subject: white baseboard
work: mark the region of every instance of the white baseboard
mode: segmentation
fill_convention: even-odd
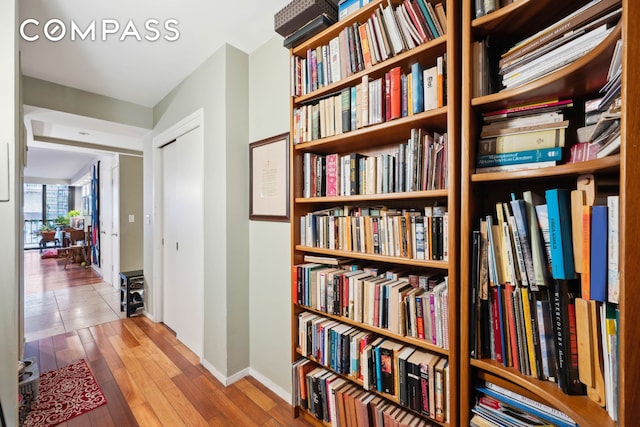
[[[289,404],[292,402],[291,394],[268,378],[253,368],[249,368],[250,370],[250,375]]]
[[[219,381],[226,387],[234,383],[247,376],[251,376],[254,378],[286,402],[290,404],[292,400],[291,394],[262,374],[253,368],[246,368],[235,374],[229,377],[227,377],[217,370],[212,364],[202,358],[200,362],[205,369],[206,369]]]
[[[227,385],[226,382],[227,381],[226,376],[225,376],[217,370],[214,366],[204,359],[201,359],[200,362],[203,366],[206,369],[219,381],[225,386]]]
[[[228,386],[236,382],[245,377],[250,375],[250,368],[245,368],[239,372],[227,378],[226,384],[224,385]]]
[[[226,387],[232,384],[249,375],[250,375],[250,368],[246,368],[237,373],[227,377],[215,368],[212,364],[205,360],[201,358],[200,362],[212,375]]]

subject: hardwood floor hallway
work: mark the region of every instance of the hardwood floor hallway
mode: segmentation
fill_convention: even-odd
[[[26,342],[24,358],[36,357],[40,373],[66,366],[81,358],[86,360],[107,399],[107,404],[62,424],[63,427],[142,426],[309,426],[302,419],[293,419],[290,405],[253,378],[247,377],[226,388],[201,365],[197,356],[184,346],[166,326],[154,323],[144,316],[104,321],[104,311],[114,310],[113,319],[117,318],[119,301],[110,301],[112,291],[119,299],[119,291],[104,283],[98,274],[77,264],[64,268],[64,260],[59,258],[42,259],[37,251],[26,251],[25,256],[25,300],[26,330],[38,338]],[[55,326],[58,319],[64,326]]]
[[[81,358],[87,361],[107,399],[107,404],[60,425],[63,426],[172,426],[309,426],[302,419],[293,419],[290,405],[251,377],[247,377],[226,388],[199,364],[198,357],[176,339],[172,332],[162,324],[153,323],[145,317],[139,316],[114,321],[26,343],[25,357],[36,357],[40,373],[65,366]]]

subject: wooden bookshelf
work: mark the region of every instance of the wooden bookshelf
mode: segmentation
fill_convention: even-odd
[[[364,264],[375,263],[389,268],[402,267],[416,272],[438,270],[448,276],[449,324],[448,349],[444,349],[420,339],[403,336],[340,316],[333,315],[292,302],[291,360],[294,362],[304,357],[297,347],[298,337],[298,315],[303,312],[311,312],[337,321],[446,358],[449,363],[448,396],[449,419],[440,423],[428,417],[423,417],[426,422],[444,426],[459,425],[458,387],[459,355],[458,291],[459,251],[459,209],[460,85],[459,18],[461,9],[459,0],[429,1],[434,5],[441,2],[445,5],[447,20],[447,34],[391,57],[385,61],[304,95],[291,97],[290,179],[291,185],[291,266],[303,263],[305,254],[340,256],[359,260]],[[449,215],[448,242],[448,261],[430,261],[311,247],[300,244],[300,219],[309,213],[339,205],[362,207],[383,205],[392,208],[398,208],[434,206],[435,202],[446,207]],[[356,86],[366,74],[370,80],[382,77],[392,68],[399,67],[406,73],[413,63],[435,64],[436,58],[446,53],[446,92],[447,104],[443,107],[361,128],[334,136],[296,144],[294,140],[294,109],[334,94],[345,88]],[[303,159],[305,152],[319,155],[359,153],[365,155],[375,155],[408,140],[412,130],[417,128],[430,132],[448,133],[448,140],[446,189],[438,190],[346,196],[318,197],[303,198]],[[364,23],[376,8],[387,6],[387,0],[374,0],[345,19],[290,50],[290,55],[304,57],[308,50],[327,44],[347,26]],[[314,425],[328,425],[309,412],[296,406],[293,412]],[[398,397],[377,393],[389,401],[398,404]],[[391,0],[394,6],[403,3],[398,0]],[[352,381],[361,386],[360,381]]]
[[[633,140],[640,129],[640,112],[635,107],[640,88],[637,65],[640,52],[640,30],[636,23],[640,17],[640,3],[630,0],[622,0],[622,18],[609,36],[589,53],[567,66],[525,85],[484,96],[474,97],[474,78],[473,43],[488,36],[494,36],[516,41],[532,35],[581,6],[588,1],[567,2],[516,0],[512,4],[474,20],[473,1],[463,2],[461,29],[462,33],[461,166],[461,182],[460,313],[461,338],[460,345],[460,411],[459,425],[469,425],[475,400],[475,383],[480,380],[487,380],[562,411],[582,426],[638,425],[633,411],[640,403],[636,385],[640,379],[640,359],[636,348],[640,338],[640,311],[634,308],[640,301],[640,292],[632,282],[640,273],[640,263],[631,259],[640,249],[640,239],[631,237],[640,225],[637,196],[640,186],[640,176],[633,170],[640,160],[640,150]],[[482,213],[487,214],[487,206],[496,201],[507,201],[506,195],[529,190],[537,191],[572,183],[580,174],[591,173],[620,183],[620,272],[619,367],[618,389],[619,397],[618,422],[612,421],[606,410],[586,396],[571,396],[564,394],[557,384],[527,376],[492,360],[471,358],[469,341],[472,256],[472,234]],[[576,118],[580,113],[579,106],[584,100],[597,97],[598,91],[606,81],[609,64],[615,44],[619,37],[623,39],[622,117],[621,121],[622,139],[620,154],[586,162],[525,171],[475,174],[476,147],[482,125],[482,113],[506,107],[553,97],[573,99]]]

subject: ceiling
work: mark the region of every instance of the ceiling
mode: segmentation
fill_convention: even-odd
[[[249,54],[274,36],[273,15],[291,0],[183,0],[179,1],[159,0],[23,0],[19,2],[21,27],[20,48],[23,74],[32,77],[153,108],[169,92],[226,42]],[[97,154],[91,148],[114,145],[122,149],[142,150],[142,139],[148,130],[39,109],[25,109],[29,150],[26,177],[64,175],[55,178],[69,180],[76,172],[47,171],[45,166],[47,156],[58,156],[69,147],[60,141],[79,141],[66,155],[69,159],[79,153],[84,154],[76,159],[79,165]],[[25,39],[38,37],[34,42]],[[59,153],[50,153],[53,148]]]

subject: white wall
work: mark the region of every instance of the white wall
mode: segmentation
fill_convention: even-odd
[[[228,45],[217,51],[154,108],[154,133],[145,143],[144,215],[149,215],[151,224],[145,224],[144,243],[144,270],[151,292],[159,277],[149,275],[158,259],[158,242],[154,242],[153,232],[156,225],[155,213],[158,208],[154,199],[154,179],[159,179],[154,170],[155,157],[159,155],[153,147],[152,138],[202,108],[204,121],[204,214],[205,224],[203,232],[206,246],[204,269],[205,291],[204,360],[225,378],[229,377],[248,367],[248,279],[247,266],[249,261],[247,207],[246,197],[247,179],[242,172],[247,170],[247,157],[240,150],[246,148],[247,108],[247,59],[245,54]]]
[[[291,359],[290,322],[291,316],[290,293],[290,223],[250,221],[250,326],[251,364],[252,370],[267,378],[289,395],[291,391],[291,380],[290,367]],[[276,36],[250,54],[249,65],[249,141],[256,141],[287,132],[289,128],[289,67],[288,50],[282,46],[282,37]]]
[[[19,111],[18,61],[17,50],[17,2],[14,0],[0,1],[0,52],[3,52],[0,65],[0,149],[5,150],[8,143],[8,162],[0,165],[0,173],[9,177],[9,201],[0,201],[0,222],[2,229],[2,245],[0,245],[0,399],[8,425],[18,425],[17,406],[17,385],[16,364],[19,356],[19,307],[21,303],[19,295],[21,276],[21,251],[15,251],[21,244],[21,191],[22,183],[16,179],[23,156],[18,127]]]

